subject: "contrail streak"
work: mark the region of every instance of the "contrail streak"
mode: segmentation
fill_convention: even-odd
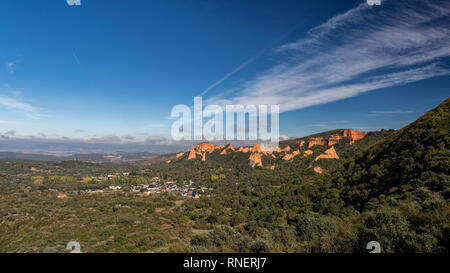
[[[235,69],[211,85],[202,92],[200,96],[203,96],[211,90],[218,86],[229,78],[243,69],[247,66],[252,63],[265,53],[269,48],[273,47],[273,45],[284,39],[287,36],[297,29],[304,22],[302,22],[296,25],[283,35],[268,46],[266,47],[257,54],[246,61],[240,65]]]

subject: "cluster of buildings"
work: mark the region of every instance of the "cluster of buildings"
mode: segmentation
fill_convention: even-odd
[[[93,177],[91,178],[99,181],[113,180],[112,179],[114,178],[121,175],[124,176],[128,177],[131,174],[128,172],[122,172],[124,173],[109,174],[106,176]]]
[[[165,181],[162,180],[158,177],[153,177],[151,183],[145,184],[135,185],[131,187],[130,192],[137,193],[141,193],[147,195],[156,194],[160,194],[166,192],[174,192],[179,193],[182,197],[196,198],[196,199],[200,197],[200,193],[204,193],[208,191],[212,191],[212,188],[208,188],[202,187],[198,188],[194,187],[193,181],[189,181],[189,183],[182,186],[178,185],[175,181],[170,179]],[[112,185],[108,187],[109,191],[124,191],[123,186]],[[88,193],[104,193],[104,190],[92,190]],[[108,175],[102,179],[111,179],[117,175]],[[101,177],[97,177],[97,179],[103,178]]]
[[[193,186],[193,182],[191,181],[187,184],[183,186],[179,186],[176,182],[172,180],[162,181],[157,177],[153,177],[153,182],[147,185],[143,184],[133,187],[131,191],[134,192],[141,192],[147,195],[154,194],[159,194],[165,192],[177,192],[181,194],[181,196],[195,198],[200,198],[199,190]]]

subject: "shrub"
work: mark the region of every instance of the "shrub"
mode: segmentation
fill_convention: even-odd
[[[256,253],[265,253],[269,252],[269,248],[266,242],[261,240],[256,240],[251,246],[250,248],[251,252]]]
[[[301,241],[307,241],[318,240],[323,236],[332,233],[335,229],[332,223],[328,221],[326,217],[315,213],[308,213],[297,216],[289,222],[295,227],[298,238]]]

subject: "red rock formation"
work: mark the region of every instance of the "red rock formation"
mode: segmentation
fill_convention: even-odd
[[[65,194],[61,193],[59,193],[57,197],[59,199],[65,199],[69,197]]]
[[[194,146],[191,146],[190,150],[189,151],[188,160],[191,160],[196,158],[196,151]]]
[[[229,144],[225,147],[225,149],[219,154],[223,155],[227,154],[228,151],[235,151],[235,150],[231,143]]]
[[[329,136],[327,145],[330,146],[331,146],[338,143],[343,139],[344,139],[344,136],[334,135],[330,135],[332,136]]]
[[[300,154],[300,151],[299,150],[295,150],[294,152],[290,154],[286,154],[283,158],[283,160],[287,161],[292,159],[299,154]]]
[[[304,152],[304,156],[306,157],[313,154],[313,151],[311,150],[307,150]]]
[[[338,156],[334,147],[333,145],[331,148],[325,151],[325,154],[320,155],[317,157],[316,157],[315,161],[317,161],[322,158],[325,159],[339,159],[339,156]]]
[[[249,158],[250,164],[253,167],[258,166],[262,167],[263,166],[262,164],[261,153],[252,153]]]
[[[210,153],[214,152],[215,148],[214,144],[205,142],[197,145],[196,150],[197,152],[201,153],[206,152]]]
[[[184,154],[185,153],[180,153],[176,155],[176,157],[177,159],[183,156]]]
[[[310,138],[308,142],[308,148],[311,148],[315,146],[324,146],[328,144],[328,142],[325,138],[321,137],[312,137],[314,138]]]
[[[253,148],[252,147],[252,152],[254,152],[261,153],[262,149],[262,145],[260,144],[255,144]]]
[[[346,137],[351,138],[353,140],[360,140],[364,138],[367,134],[368,133],[356,130],[351,129],[347,129],[343,131],[343,136]]]
[[[356,140],[360,140],[367,136],[367,133],[365,132],[360,131],[351,129],[347,129],[343,131],[343,136],[351,139],[350,144],[353,144]]]
[[[221,145],[217,146],[214,146],[215,151],[216,150],[220,150],[226,147],[224,146],[226,145]]]
[[[247,153],[252,152],[266,154],[272,154],[273,152],[265,147],[263,144],[256,144],[252,147],[240,147],[236,150],[233,149],[233,151]],[[282,151],[278,146],[277,151]],[[289,151],[290,148],[288,146],[288,150],[287,148],[286,151]]]
[[[313,171],[314,169],[314,172],[321,174],[323,173],[322,169],[320,167],[316,166],[317,167],[314,167]]]
[[[278,153],[285,152],[289,152],[291,150],[290,146],[286,146],[286,147],[282,149],[279,147],[277,147],[276,152]]]
[[[273,152],[273,151],[269,149],[265,146],[262,144],[255,144],[251,150],[253,152],[257,152],[267,154],[272,154]]]
[[[326,138],[324,137],[314,137],[309,139],[308,144],[308,148],[311,148],[315,146],[331,146],[338,143],[343,139],[346,138],[350,138],[350,144],[352,144],[357,140],[363,139],[367,134],[367,133],[356,130],[351,129],[347,129],[343,131],[341,135],[331,135]]]
[[[203,162],[206,161],[206,153],[205,151],[202,155],[202,160]]]
[[[242,152],[246,153],[251,152],[251,149],[253,148],[243,147],[239,147],[237,150],[237,152]]]
[[[196,155],[198,155],[202,156],[202,160],[204,161],[203,158],[205,158],[207,153],[208,154],[214,152],[215,150],[219,150],[225,148],[225,146],[223,145],[215,146],[214,144],[206,142],[202,142],[204,143],[201,143],[196,146],[192,146],[190,149],[189,153],[188,160],[196,159]],[[179,154],[178,153],[177,158],[182,156],[184,154]]]
[[[302,140],[300,141],[299,142],[299,146],[302,147],[307,143],[303,140]]]

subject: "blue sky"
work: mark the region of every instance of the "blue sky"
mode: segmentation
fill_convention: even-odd
[[[9,0],[1,2],[0,19],[0,134],[10,138],[77,139],[103,141],[148,141],[169,138],[172,121],[168,119],[172,107],[178,104],[191,105],[194,96],[202,94],[207,103],[279,104],[282,112],[280,119],[280,135],[295,137],[337,128],[353,128],[369,131],[384,128],[402,128],[448,97],[450,84],[450,5],[448,1],[384,0],[381,6],[369,6],[362,0],[281,1],[187,0],[174,1],[114,0],[82,0],[82,6],[68,6],[65,0],[40,1]]]

